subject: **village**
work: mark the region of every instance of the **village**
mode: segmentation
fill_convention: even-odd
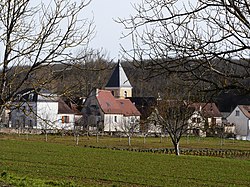
[[[120,62],[118,62],[114,67],[113,71],[104,89],[100,89],[96,88],[91,91],[87,97],[80,100],[80,105],[71,101],[65,101],[57,95],[48,90],[42,89],[27,88],[19,92],[16,97],[10,108],[6,109],[2,118],[2,123],[1,132],[10,133],[29,133],[40,134],[45,131],[48,133],[69,132],[73,133],[77,132],[93,134],[100,133],[108,135],[114,135],[121,134],[125,136],[133,134],[134,136],[138,135],[149,136],[165,136],[169,135],[162,125],[153,121],[152,118],[159,102],[162,102],[162,98],[148,97],[133,97],[132,86]],[[234,138],[238,140],[250,140],[250,106],[242,104],[237,106],[230,112],[221,112],[215,103],[204,103],[194,102],[189,105],[194,109],[191,116],[187,121],[189,127],[185,134],[203,137],[210,136],[215,137]]]

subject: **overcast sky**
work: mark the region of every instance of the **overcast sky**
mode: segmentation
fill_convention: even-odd
[[[90,42],[90,47],[96,49],[103,49],[103,51],[108,53],[109,57],[112,59],[118,59],[119,55],[120,47],[120,43],[126,47],[130,47],[130,40],[126,39],[120,39],[124,30],[122,25],[115,22],[114,19],[121,18],[128,18],[134,12],[131,4],[139,3],[142,0],[92,0],[91,4],[86,8],[86,12],[87,18],[93,16],[96,27],[96,35],[94,39]]]

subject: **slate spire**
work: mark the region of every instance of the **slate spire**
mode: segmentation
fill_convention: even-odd
[[[118,63],[115,68],[108,82],[105,87],[107,88],[111,88],[112,86],[112,88],[127,87],[132,88],[131,84],[130,83],[122,66],[121,67],[121,63],[118,61]]]
[[[118,63],[114,69],[110,78],[108,82],[105,87],[106,90],[110,90],[115,97],[117,98],[121,98],[132,97],[132,87],[120,62],[118,60]]]

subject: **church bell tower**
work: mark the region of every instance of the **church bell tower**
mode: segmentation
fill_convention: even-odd
[[[120,63],[119,61],[115,68],[108,82],[105,87],[105,89],[111,91],[115,98],[121,98],[132,97],[132,87],[127,77],[123,68]]]

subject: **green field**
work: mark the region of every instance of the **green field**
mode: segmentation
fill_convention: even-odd
[[[88,148],[81,146],[82,140],[78,146],[71,145],[70,141],[71,139],[74,145],[73,137],[49,137],[48,142],[42,141],[44,137],[38,136],[31,138],[27,141],[25,137],[9,136],[1,136],[0,141],[0,147],[1,151],[0,158],[0,174],[1,172],[0,185],[10,183],[14,186],[250,186],[250,161],[246,160],[192,156],[178,156],[161,154],[143,153],[105,149]],[[115,141],[126,144],[125,140],[114,139]],[[241,141],[242,147],[249,145]],[[155,144],[161,144],[155,139]],[[93,137],[91,137],[91,141],[95,142]],[[214,142],[210,140],[210,145]]]
[[[152,137],[147,137],[145,144],[142,137],[132,137],[131,140],[132,147],[128,146],[128,141],[126,137],[121,138],[117,137],[101,136],[98,137],[98,142],[95,136],[86,137],[88,136],[80,136],[79,141],[79,146],[84,146],[88,147],[91,146],[102,147],[106,147],[113,148],[111,147],[126,148],[139,148],[143,149],[152,148],[172,148],[173,146],[169,137],[162,137],[164,138],[156,137],[158,138]],[[180,142],[180,148],[204,148],[221,149],[244,150],[250,151],[250,141],[238,141],[230,139],[211,138],[205,137],[207,138],[193,137],[183,137]],[[18,140],[33,141],[40,141],[45,142],[45,135],[19,135],[15,134],[9,135],[0,134],[0,139]],[[75,137],[71,136],[67,136],[49,135],[48,138],[48,142],[53,143],[58,143],[66,145],[76,145]]]

